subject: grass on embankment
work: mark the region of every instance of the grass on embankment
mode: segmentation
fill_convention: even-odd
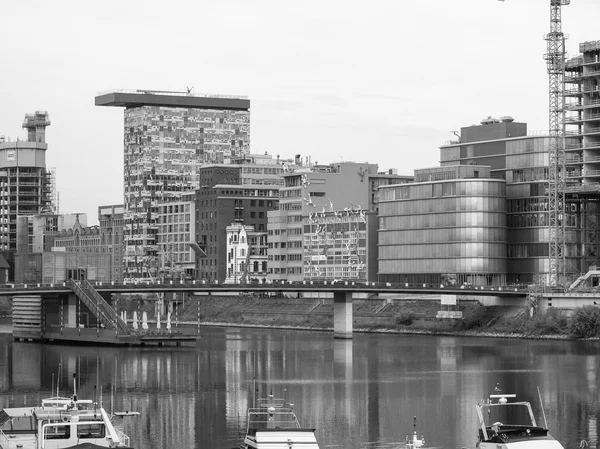
[[[395,301],[389,309],[379,314],[373,314],[373,302],[355,301],[354,314],[354,330],[366,332],[390,332],[468,335],[505,336],[539,338],[587,339],[600,337],[600,306],[587,306],[576,309],[569,318],[559,310],[551,309],[546,313],[531,317],[527,309],[482,306],[477,302],[465,302],[458,307],[463,313],[463,318],[458,320],[436,319],[435,314],[440,304],[433,301]],[[221,324],[314,329],[331,329],[333,325],[333,301],[325,301],[323,305],[313,310],[314,300],[295,298],[261,298],[250,296],[222,297],[216,296],[190,299],[177,307],[171,317],[172,322],[195,324],[199,322],[203,324],[217,323]],[[155,301],[128,299],[119,299],[117,307],[119,311],[126,310],[130,319],[136,310],[141,317],[141,312],[146,311],[149,319],[155,319]],[[12,300],[0,297],[0,316],[11,315]]]

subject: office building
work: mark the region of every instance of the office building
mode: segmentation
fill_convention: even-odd
[[[196,192],[196,241],[191,244],[196,253],[196,275],[198,279],[224,282],[227,277],[227,226],[239,224],[252,229],[257,233],[267,232],[267,213],[278,207],[279,180],[282,166],[248,164],[209,165],[200,169],[201,188]],[[266,256],[266,248],[259,244],[255,248],[257,257]],[[248,179],[247,174],[253,175]],[[254,172],[261,169],[260,173]],[[262,184],[257,183],[262,180]]]
[[[491,177],[490,167],[474,165],[458,165],[427,169],[415,170],[415,182],[401,185],[381,187],[379,209],[379,257],[378,264],[379,280],[383,282],[440,285],[451,278],[453,283],[473,285],[505,285],[507,269],[506,192],[506,180]]]
[[[158,232],[159,260],[160,267],[158,271],[160,280],[164,282],[170,280],[190,280],[195,278],[195,253],[190,243],[195,242],[196,230],[196,211],[195,191],[182,195],[180,201],[159,202],[158,211]]]
[[[375,212],[365,211],[360,208],[347,208],[340,211],[332,211],[309,213],[308,220],[304,220],[304,232],[303,253],[304,267],[303,280],[314,281],[349,280],[359,282],[377,282],[377,216]]]
[[[27,130],[27,141],[8,141],[5,137],[0,137],[0,250],[10,264],[9,279],[14,279],[14,255],[17,243],[17,216],[55,212],[54,172],[46,168],[46,151],[48,147],[45,136],[46,132],[46,127],[50,125],[48,113],[44,111],[37,111],[32,114],[26,114],[22,127]]]
[[[410,181],[412,177],[400,176],[392,171],[379,173],[377,164],[347,162],[340,162],[327,165],[316,165],[301,168],[284,174],[284,185],[279,192],[279,206],[277,210],[268,212],[268,280],[273,281],[283,280],[292,281],[303,281],[307,272],[319,279],[324,272],[327,279],[340,279],[345,271],[341,266],[342,261],[348,259],[349,254],[342,255],[343,249],[350,241],[348,235],[340,236],[338,249],[329,248],[327,243],[321,244],[321,257],[314,257],[315,245],[313,235],[321,233],[311,227],[311,220],[315,220],[315,213],[326,225],[328,213],[353,211],[359,215],[376,210],[378,202],[377,189],[387,183],[400,183]],[[307,225],[312,237],[305,241],[304,234]],[[326,270],[322,267],[314,269],[323,262],[331,268]],[[376,249],[365,249],[365,253],[376,254]],[[365,275],[371,270],[367,265]],[[368,259],[360,261],[367,264]],[[326,254],[322,253],[326,247]]]
[[[490,177],[506,180],[507,272],[507,283],[521,283],[542,282],[549,273],[549,221],[547,188],[548,184],[549,156],[549,136],[542,133],[529,133],[526,123],[515,122],[510,116],[499,119],[489,117],[481,121],[481,125],[473,125],[461,128],[460,139],[442,146],[440,156],[441,166],[466,165],[476,165],[491,166]],[[565,220],[566,264],[569,272],[574,273],[579,262],[577,252],[577,224],[573,215],[568,215]],[[569,137],[565,139],[567,145],[573,144],[573,140]]]
[[[54,283],[85,279],[107,282],[121,282],[123,278],[123,205],[118,205],[98,206],[98,215],[99,225],[87,226],[87,214],[46,214],[18,217],[16,267],[16,283]]]
[[[155,278],[159,275],[161,250],[158,244],[158,204],[170,201],[181,201],[182,196],[199,188],[199,168],[201,164],[228,163],[232,158],[248,155],[250,142],[250,102],[248,98],[173,92],[139,90],[135,91],[117,91],[101,94],[96,97],[96,105],[124,107],[124,217],[125,227],[124,240],[125,252],[124,261],[125,279]]]

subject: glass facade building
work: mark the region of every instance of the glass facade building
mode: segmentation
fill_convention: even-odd
[[[415,171],[415,182],[410,184],[380,187],[379,220],[379,253],[378,266],[379,280],[383,282],[440,284],[451,277],[461,284],[484,285],[502,285],[506,283],[507,261],[506,204],[506,184],[504,180],[490,178],[490,168],[482,166],[448,166],[444,167]]]
[[[515,122],[510,116],[499,119],[487,118],[477,125],[461,128],[460,141],[450,142],[441,147],[441,166],[464,165],[485,165],[491,167],[491,177],[506,179],[507,259],[507,283],[524,283],[541,282],[549,274],[549,217],[547,192],[549,163],[549,137],[543,133],[527,132],[527,124]],[[580,252],[578,245],[578,221],[575,215],[568,213],[565,217],[565,260],[567,273],[573,275],[579,272]],[[574,142],[568,136],[565,141],[568,146]]]

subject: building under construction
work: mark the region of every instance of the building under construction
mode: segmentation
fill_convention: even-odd
[[[0,138],[0,249],[11,265],[9,273],[9,280],[14,279],[13,262],[13,256],[16,250],[17,240],[17,216],[34,215],[42,213],[53,213],[55,209],[54,171],[46,169],[46,151],[48,147],[45,138],[46,127],[50,125],[48,113],[44,111],[37,111],[32,114],[26,114],[22,127],[27,130],[27,141],[8,141],[4,138]]]
[[[581,273],[598,264],[600,255],[600,41],[580,43],[579,49],[581,54],[566,61],[564,83],[565,107],[566,115],[564,120],[565,130],[565,194],[566,208],[565,212],[566,242],[565,248],[567,259],[574,262],[565,266],[567,276]]]

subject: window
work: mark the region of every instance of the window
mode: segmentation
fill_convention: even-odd
[[[103,423],[91,423],[89,424],[81,424],[77,425],[77,436],[82,439],[89,438],[105,438],[105,428]]]
[[[70,439],[70,425],[49,425],[44,427],[44,439]]]

